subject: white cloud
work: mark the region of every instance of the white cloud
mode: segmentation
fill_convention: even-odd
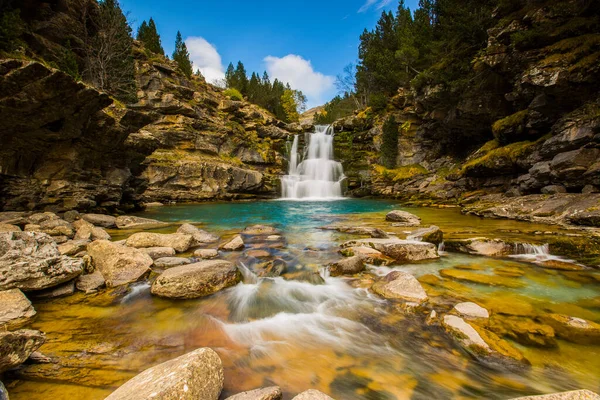
[[[289,83],[292,88],[302,91],[308,97],[308,106],[319,105],[323,103],[325,94],[331,94],[336,79],[332,76],[328,76],[314,70],[310,61],[303,58],[297,55],[289,54],[282,58],[271,56],[267,56],[264,60],[266,64],[266,69],[272,80],[277,79],[285,83]]]
[[[190,54],[190,58],[193,63],[193,67],[194,71],[199,69],[208,82],[212,83],[216,80],[224,79],[225,75],[225,69],[222,63],[222,59],[215,46],[210,43],[202,37],[188,37],[185,42]]]
[[[377,10],[379,10],[391,3],[392,0],[367,0],[365,4],[358,10],[358,13],[363,13],[370,9],[374,4]]]

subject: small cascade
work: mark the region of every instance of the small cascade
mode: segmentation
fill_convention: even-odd
[[[307,133],[303,158],[301,162],[298,147],[299,138],[297,134],[294,138],[290,154],[288,175],[282,176],[282,198],[287,199],[336,199],[342,197],[342,183],[345,178],[342,165],[333,159],[333,140],[334,136],[332,126],[316,125],[314,133]]]
[[[239,269],[241,273],[243,278],[243,282],[247,284],[255,284],[257,283],[259,279],[257,275],[247,267],[244,263],[240,262],[239,261],[238,269]]]
[[[122,298],[121,303],[126,303],[132,300],[137,297],[142,293],[148,291],[149,291],[150,287],[151,287],[149,283],[142,283],[138,284],[135,284],[130,287],[130,291],[127,295]]]
[[[515,243],[515,255],[542,255],[540,256],[546,255],[546,256],[550,255],[549,249],[549,245],[547,244],[540,245],[536,245],[528,243]]]
[[[557,262],[579,265],[576,261],[557,256],[550,253],[549,245],[547,244],[538,245],[527,243],[515,243],[514,248],[514,254],[509,257],[514,258],[540,265],[554,261]]]
[[[439,243],[438,248],[438,253],[442,253],[445,252],[445,244],[443,241]]]

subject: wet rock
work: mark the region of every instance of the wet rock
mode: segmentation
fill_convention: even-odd
[[[9,396],[8,392],[2,382],[0,382],[0,400],[9,400]]]
[[[276,259],[268,262],[264,264],[255,266],[254,268],[256,272],[259,277],[277,277],[287,272],[287,264],[284,260],[280,259]]]
[[[240,251],[244,249],[245,245],[243,240],[241,236],[237,235],[229,241],[223,244],[219,247],[220,250],[227,251]]]
[[[600,227],[600,210],[595,211],[583,212],[572,215],[566,219],[571,223],[577,225],[587,226]]]
[[[45,337],[43,333],[35,330],[19,330],[12,332],[0,332],[0,374],[25,362],[32,352],[36,351],[45,341]]]
[[[452,279],[491,286],[502,286],[512,288],[517,288],[524,287],[525,283],[515,278],[510,278],[498,276],[487,275],[465,270],[449,269],[444,269],[439,271],[439,274],[443,277]]]
[[[213,235],[190,224],[183,224],[178,228],[177,233],[191,235],[193,239],[192,244],[193,247],[208,243],[213,243],[218,241],[218,236]]]
[[[388,299],[399,299],[420,304],[426,301],[428,297],[422,286],[414,276],[406,272],[400,271],[392,271],[383,280],[376,283],[372,288],[374,292]]]
[[[453,311],[457,312],[461,317],[468,319],[489,318],[489,312],[484,308],[472,302],[462,302],[464,303],[459,303],[454,306]]]
[[[396,226],[417,226],[421,224],[421,219],[413,214],[403,211],[397,210],[389,212],[386,216],[386,220],[394,222]]]
[[[55,242],[47,234],[31,232],[9,232],[0,234],[0,290],[18,288],[25,291],[46,289],[74,279],[83,272],[84,264],[81,259],[75,259],[61,255]]]
[[[219,260],[209,260],[187,265],[171,268],[161,274],[154,282],[151,289],[152,294],[162,297],[181,299],[186,299],[197,298],[207,296],[225,288],[232,286],[241,281],[241,274],[235,265],[227,261]]]
[[[224,400],[282,400],[282,393],[281,389],[277,386],[270,387],[264,388],[248,391],[231,396]]]
[[[521,366],[528,365],[529,363],[520,352],[505,341],[501,339],[494,334],[476,325],[471,324],[459,317],[452,315],[445,315],[442,321],[442,325],[445,329],[461,347],[474,357],[484,362],[492,365],[499,364],[504,367]]]
[[[320,228],[324,230],[333,230],[344,233],[351,234],[363,235],[367,235],[373,238],[389,238],[386,232],[381,229],[372,227],[360,226],[355,227],[345,226],[325,226]]]
[[[0,330],[13,330],[18,329],[32,321],[36,314],[36,312],[31,303],[23,293],[18,289],[10,289],[12,290],[0,291]]]
[[[554,329],[557,336],[563,339],[574,343],[585,344],[595,344],[600,343],[600,324],[580,318],[573,317],[559,314],[544,314],[538,318],[541,322],[550,326]]]
[[[420,229],[414,232],[407,236],[407,240],[414,240],[432,243],[438,245],[443,242],[443,233],[439,227],[433,225],[427,228]]]
[[[327,395],[317,390],[313,389],[300,393],[291,400],[334,400],[334,399]]]
[[[100,271],[108,287],[114,287],[138,281],[142,277],[149,271],[153,261],[147,254],[138,249],[124,246],[107,241],[96,241],[89,244],[87,248],[89,254],[96,269]]]
[[[359,256],[368,264],[388,266],[396,261],[386,256],[381,252],[370,247],[360,246],[355,247],[351,247],[345,248],[340,250],[340,254],[346,257]]]
[[[341,247],[346,248],[360,246],[370,247],[399,262],[409,262],[440,258],[437,252],[437,248],[434,244],[423,242],[394,239],[361,239],[344,242]]]
[[[218,250],[214,249],[199,249],[194,252],[194,256],[197,257],[204,259],[213,259],[218,257],[219,255]]]
[[[537,323],[533,319],[508,316],[490,318],[489,329],[498,335],[508,338],[523,345],[528,346],[547,348],[553,348],[557,346],[554,329],[549,325]]]
[[[5,232],[21,231],[23,230],[19,227],[15,225],[8,224],[4,224],[0,223],[0,233]]]
[[[191,235],[179,234],[180,233],[172,234],[163,234],[155,233],[142,232],[131,235],[126,241],[126,245],[132,247],[139,248],[162,247],[170,247],[174,249],[178,252],[185,252],[191,247],[193,239]]]
[[[218,355],[212,350],[208,348],[202,348],[148,369],[131,379],[106,398],[108,400],[176,399],[181,400],[217,400],[222,390],[224,381],[224,375],[222,363]]]
[[[111,237],[103,228],[97,227],[90,223],[84,220],[78,220],[73,223],[73,225],[76,230],[74,238],[76,240],[110,240]]]
[[[279,230],[271,226],[263,225],[252,225],[254,226],[247,227],[241,232],[242,234],[251,236],[258,235],[277,235],[281,232]]]
[[[532,396],[528,396],[510,399],[511,400],[600,400],[600,395],[588,390],[577,390],[573,391],[563,392],[543,395]]]
[[[84,214],[80,217],[84,220],[94,225],[99,226],[105,228],[116,228],[116,218],[112,216],[100,214]]]
[[[358,255],[335,262],[329,265],[329,269],[331,276],[352,275],[362,272],[365,268],[365,263],[362,257]]]
[[[105,281],[102,275],[99,270],[92,273],[93,274],[82,275],[78,277],[75,284],[77,289],[87,294],[95,292],[101,288],[105,285]]]
[[[115,219],[115,223],[118,229],[133,229],[135,228],[140,229],[142,228],[147,229],[158,228],[163,227],[168,225],[167,223],[160,221],[152,219],[145,218],[133,216],[120,216]]]
[[[271,253],[269,251],[262,249],[252,249],[248,250],[244,253],[247,257],[260,258],[267,258],[271,257]]]
[[[63,255],[70,256],[74,256],[79,253],[86,250],[88,243],[89,245],[89,240],[71,240],[57,246],[59,251]]]
[[[141,248],[140,250],[145,253],[149,255],[153,260],[155,260],[166,257],[172,257],[176,255],[176,250],[170,247],[150,247],[148,248]]]
[[[177,257],[163,257],[165,258],[161,258],[154,261],[154,266],[158,268],[171,268],[183,265],[191,264],[191,260],[187,258]]]
[[[36,300],[52,299],[67,296],[74,294],[75,290],[75,280],[70,281],[55,287],[49,288],[41,291],[37,291],[32,295],[35,301]]]
[[[446,250],[460,252],[475,255],[494,257],[505,256],[514,253],[514,246],[498,239],[478,238],[473,238],[469,239],[444,241]]]

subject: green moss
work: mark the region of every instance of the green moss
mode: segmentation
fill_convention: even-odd
[[[380,165],[374,165],[373,168],[374,173],[382,179],[388,181],[394,182],[403,181],[414,177],[420,175],[428,174],[430,172],[419,164],[412,164],[414,165],[402,166],[397,168],[391,169],[386,168]]]
[[[495,136],[507,129],[519,126],[524,122],[528,115],[528,110],[523,110],[518,112],[497,121],[493,124],[492,129]]]
[[[513,168],[518,160],[528,155],[532,149],[532,146],[536,143],[529,141],[525,141],[521,142],[513,143],[506,146],[500,147],[490,151],[478,158],[471,160],[464,164],[460,171],[460,175],[467,175],[481,169],[493,171],[500,169],[504,169]]]
[[[229,99],[237,101],[243,101],[243,96],[237,89],[233,88],[229,88],[224,91],[223,94],[229,98]]]

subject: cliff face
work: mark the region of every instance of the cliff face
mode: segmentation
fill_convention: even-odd
[[[7,210],[47,209],[58,211],[71,209],[109,211],[124,210],[152,201],[194,201],[275,196],[277,189],[277,176],[283,172],[285,142],[289,134],[286,125],[261,108],[246,102],[231,101],[219,90],[198,77],[188,79],[179,72],[174,63],[147,51],[137,43],[134,47],[138,91],[136,103],[125,105],[42,62],[31,61],[32,58],[53,61],[53,52],[60,54],[60,44],[77,37],[78,16],[76,1],[46,2],[30,0],[23,4],[23,18],[29,25],[24,38],[28,45],[22,59],[0,59],[0,208]],[[59,21],[66,21],[71,28],[51,29],[62,26]]]
[[[488,47],[473,61],[474,77],[467,89],[459,93],[442,93],[439,88],[426,88],[420,92],[400,91],[393,99],[384,115],[377,116],[364,112],[337,122],[339,155],[346,162],[350,177],[350,187],[355,194],[369,194],[411,199],[461,200],[474,194],[503,193],[512,196],[540,193],[573,192],[597,192],[600,188],[600,105],[598,94],[600,86],[600,20],[597,9],[590,1],[565,1],[561,2],[530,2],[506,15],[498,15],[497,26],[489,30]],[[400,125],[398,167],[393,170],[377,167],[382,120],[392,113]],[[363,153],[365,162],[356,164],[353,159],[358,151]]]

